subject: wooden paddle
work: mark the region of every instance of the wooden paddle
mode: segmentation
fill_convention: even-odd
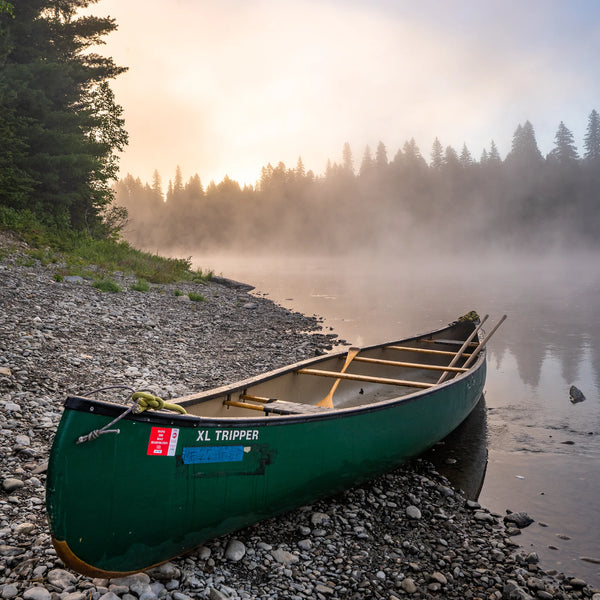
[[[448,366],[453,367],[460,359],[464,351],[469,345],[473,339],[477,334],[490,315],[486,314],[479,324],[469,336],[463,344],[456,354],[454,358]],[[445,371],[440,377],[437,382],[437,384],[442,383],[447,377],[449,372]]]
[[[328,408],[334,408],[332,399],[335,392],[341,380],[342,379],[336,379],[331,388],[329,392],[325,397],[325,398],[315,405],[318,406]],[[344,373],[352,361],[357,355],[360,351],[360,348],[356,347],[349,348],[345,362],[340,372]]]
[[[479,353],[485,346],[489,340],[495,332],[502,324],[507,318],[507,315],[503,315],[500,320],[481,342],[474,351],[464,364],[463,367],[468,367],[472,364]]]

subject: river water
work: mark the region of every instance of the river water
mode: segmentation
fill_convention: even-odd
[[[489,331],[504,313],[509,316],[488,345],[488,371],[484,400],[467,428],[433,450],[440,464],[449,466],[446,475],[493,512],[526,512],[536,521],[514,539],[527,551],[537,551],[546,570],[553,568],[600,586],[600,564],[582,558],[600,559],[600,269],[596,258],[589,255],[566,256],[559,254],[524,260],[522,256],[497,258],[437,256],[433,258],[348,256],[343,258],[228,256],[194,256],[195,265],[224,276],[256,286],[255,294],[266,295],[275,302],[300,312],[323,317],[323,325],[354,346],[404,338],[442,326],[471,310],[491,316],[484,327]],[[584,393],[585,401],[571,403],[568,391],[573,384]]]

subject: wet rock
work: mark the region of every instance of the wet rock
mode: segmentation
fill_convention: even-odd
[[[520,529],[527,527],[535,521],[526,513],[522,512],[512,513],[504,516],[504,522],[513,524]]]
[[[581,390],[579,389],[574,385],[573,384],[570,388],[569,392],[570,400],[573,403],[578,403],[583,401],[586,399],[585,396]]]

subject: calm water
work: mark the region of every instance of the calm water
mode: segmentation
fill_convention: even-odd
[[[558,255],[531,260],[424,259],[416,262],[411,258],[356,258],[333,259],[197,256],[196,265],[213,269],[215,273],[256,286],[256,291],[289,308],[324,318],[324,324],[350,344],[361,345],[405,337],[444,325],[472,309],[491,316],[485,327],[489,330],[505,312],[509,317],[489,343],[485,403],[474,417],[475,433],[471,428],[435,450],[443,462],[457,461],[448,467],[459,476],[474,481],[459,483],[472,494],[479,492],[487,446],[488,463],[478,500],[486,507],[503,515],[506,509],[526,512],[536,521],[515,540],[527,551],[535,550],[542,558],[542,566],[585,578],[590,583],[600,587],[600,565],[581,560],[582,556],[600,559],[600,333],[600,269],[594,256],[579,256],[568,259]],[[585,402],[570,403],[569,387],[575,384],[586,396]]]

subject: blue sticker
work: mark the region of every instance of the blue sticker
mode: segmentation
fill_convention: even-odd
[[[222,462],[238,462],[243,460],[244,446],[216,446],[214,447],[187,447],[183,448],[182,457],[184,464],[219,463]]]

